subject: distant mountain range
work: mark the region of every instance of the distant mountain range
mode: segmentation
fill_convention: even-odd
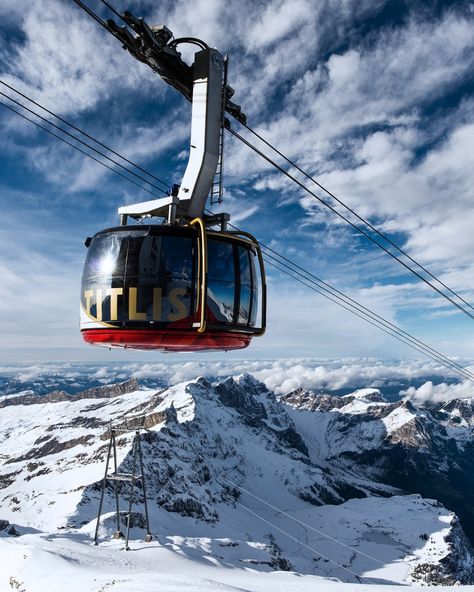
[[[262,373],[271,378],[270,384],[275,388],[275,375],[279,375],[281,382],[288,380],[288,374],[285,369],[291,360],[245,361],[232,360],[211,362],[201,361],[183,364],[175,361],[165,363],[140,363],[132,362],[110,363],[68,362],[37,364],[24,363],[0,366],[0,396],[25,391],[31,391],[38,395],[44,395],[54,390],[64,390],[71,394],[79,393],[84,390],[135,377],[139,378],[141,388],[164,388],[186,379],[191,379],[202,374],[208,376],[210,380],[221,380],[229,376],[234,376],[247,367],[262,380]],[[434,384],[443,383],[451,384],[458,382],[440,371],[418,364],[399,361],[387,362],[381,369],[376,361],[362,360],[350,362],[351,368],[350,379],[341,379],[349,362],[335,360],[294,360],[300,366],[302,375],[311,376],[315,368],[323,366],[327,380],[320,379],[321,387],[314,391],[318,394],[347,395],[360,386],[365,386],[370,380],[370,385],[381,389],[387,401],[396,401],[400,399],[400,392],[412,387],[417,388],[430,381]],[[308,387],[308,380],[301,380],[300,386]],[[277,392],[286,392],[291,389],[276,388]],[[350,386],[342,386],[347,382]]]
[[[474,553],[461,525],[473,536],[470,506],[471,474],[463,474],[471,468],[473,407],[467,399],[418,410],[408,401],[387,402],[377,389],[360,390],[345,396],[323,395],[300,389],[279,397],[249,374],[221,380],[201,378],[160,389],[142,389],[136,380],[87,389],[73,395],[57,389],[42,397],[29,391],[0,397],[0,538],[14,535],[60,532],[66,537],[90,537],[94,528],[108,442],[108,425],[131,417],[142,418],[146,429],[142,438],[152,529],[161,540],[186,556],[212,556],[215,562],[238,569],[246,566],[259,571],[288,570],[351,582],[386,583],[472,583],[474,579]],[[131,472],[131,431],[119,436],[118,461],[122,472]],[[109,483],[100,534],[104,541],[114,532],[112,490]],[[143,488],[135,485],[134,540],[143,535]],[[124,510],[129,484],[122,484],[119,493]]]
[[[445,403],[426,403],[424,407],[417,408],[409,401],[387,402],[377,389],[365,389],[343,397],[316,394],[309,391],[300,390],[287,394],[280,400],[290,407],[290,416],[300,430],[312,444],[313,460],[320,464],[324,463],[404,490],[437,499],[458,514],[468,537],[474,542],[474,399],[454,399]]]

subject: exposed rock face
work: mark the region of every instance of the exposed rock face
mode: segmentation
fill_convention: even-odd
[[[441,421],[443,421],[454,427],[465,426],[463,427],[474,425],[474,398],[462,399],[457,398],[444,403],[428,403],[427,408]]]
[[[0,410],[0,502],[5,518],[35,528],[59,527],[78,528],[95,519],[108,446],[109,423],[143,422],[146,429],[141,438],[149,504],[154,512],[171,513],[184,530],[201,528],[216,529],[224,520],[241,521],[242,540],[247,540],[264,505],[251,506],[257,511],[255,520],[241,509],[253,501],[245,489],[270,498],[282,508],[299,508],[305,521],[316,511],[322,511],[315,523],[318,529],[324,517],[322,505],[331,504],[326,530],[331,533],[343,523],[348,525],[343,534],[356,548],[366,540],[386,540],[402,554],[413,549],[411,580],[418,582],[455,583],[472,581],[472,551],[456,517],[435,502],[415,496],[393,497],[394,485],[417,491],[415,477],[426,482],[424,493],[433,498],[435,460],[441,462],[435,475],[445,484],[455,466],[462,470],[457,455],[469,449],[468,437],[452,436],[453,418],[462,415],[457,406],[431,411],[417,409],[409,402],[388,403],[376,389],[366,389],[340,398],[298,390],[280,399],[250,375],[211,382],[203,377],[159,392],[139,390],[135,381],[85,391],[74,396],[56,392],[44,397],[8,397]],[[244,561],[274,569],[314,569],[332,577],[331,566],[289,552],[281,543],[266,539],[264,555]],[[118,472],[131,473],[133,428],[118,437]],[[141,529],[145,522],[139,505],[143,500],[143,488],[139,481],[134,488],[133,526]],[[350,567],[357,556],[348,548],[338,561]],[[130,490],[129,483],[120,483],[119,493],[123,509]],[[113,488],[109,481],[104,512],[113,510]],[[410,540],[400,521],[405,519],[413,527]],[[462,421],[468,423],[469,413],[464,408]],[[278,518],[272,509],[270,524]]]
[[[359,391],[352,395],[337,397],[316,394],[301,389],[280,398],[292,410],[290,414],[297,427],[303,422],[312,424],[312,429],[306,432],[305,441],[312,440],[313,457],[344,469],[365,475],[406,491],[419,493],[426,497],[439,499],[448,507],[457,512],[469,537],[474,541],[474,403],[470,400],[454,400],[447,403],[433,404],[426,408],[416,408],[410,401],[386,402],[377,391]]]
[[[16,529],[14,525],[10,524],[9,520],[4,520],[0,519],[0,533],[3,533],[12,536],[19,536],[20,532]]]
[[[121,383],[88,389],[70,396],[66,391],[55,391],[43,396],[38,396],[33,393],[29,393],[16,397],[0,398],[0,408],[12,405],[29,405],[60,402],[83,399],[106,398],[111,398],[136,391],[139,387],[137,380],[133,378]]]
[[[356,400],[361,399],[374,402],[387,403],[385,399],[377,389],[362,389],[351,394],[343,396],[338,396],[326,394],[321,394],[317,395],[312,392],[302,388],[299,388],[281,397],[281,400],[299,409],[303,409],[311,411],[329,411],[342,408]]]
[[[470,544],[460,524],[459,519],[455,516],[452,521],[450,533],[446,535],[444,539],[450,549],[450,553],[443,557],[436,564],[430,563],[421,563],[416,566],[411,573],[411,581],[414,583],[419,583],[431,585],[443,585],[447,586],[456,585],[465,585],[472,584],[473,564],[473,558],[470,548]],[[428,537],[428,544],[431,542]]]

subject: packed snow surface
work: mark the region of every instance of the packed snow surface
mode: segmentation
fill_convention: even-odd
[[[341,592],[402,592],[407,586],[396,586],[340,583],[319,576],[280,571],[263,572],[249,567],[236,565],[236,559],[231,556],[233,548],[229,539],[190,542],[185,547],[180,540],[162,537],[150,543],[133,541],[129,552],[123,550],[123,543],[117,541],[107,542],[95,547],[86,535],[52,534],[28,534],[16,539],[0,539],[0,590],[4,592],[16,590],[27,592],[136,592],[140,590],[146,592],[312,592],[320,591]],[[433,588],[413,586],[411,590],[453,590],[445,586]],[[474,590],[474,586],[464,586],[466,592]],[[225,555],[225,559],[216,558],[216,554]]]

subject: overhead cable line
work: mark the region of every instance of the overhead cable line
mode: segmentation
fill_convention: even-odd
[[[360,575],[337,561],[325,555],[316,549],[308,545],[296,537],[282,529],[253,510],[236,500],[235,504],[240,506],[245,510],[277,531],[298,543],[298,545],[304,547],[313,553],[333,564],[352,575],[360,582],[363,580],[370,581],[364,576]],[[223,477],[224,481],[226,481],[242,491],[258,499],[260,499],[227,478]],[[335,539],[331,539],[336,542],[351,549],[368,558],[381,563],[376,559],[362,552],[341,543]],[[168,481],[179,491],[179,486],[168,476]],[[336,576],[332,576],[340,583],[342,583],[340,579]],[[312,529],[302,522],[300,523],[307,528]],[[277,510],[277,508],[267,503],[267,505]],[[193,446],[193,451],[197,453],[196,449]],[[283,512],[281,513],[290,517],[291,516]],[[293,519],[299,522],[299,520]]]
[[[408,264],[397,256],[363,229],[349,219],[292,175],[235,131],[228,126],[229,132],[236,137],[307,192],[374,244],[380,248],[409,271],[466,315],[474,321],[474,315],[467,310],[442,290],[436,286]],[[474,307],[465,300],[420,264],[419,264],[404,251],[349,207],[333,194],[327,190],[292,161],[286,157],[261,136],[245,124],[247,129],[305,175],[365,224],[425,272],[437,282],[448,290],[453,295],[463,302],[474,311]],[[117,37],[116,33],[110,28],[108,24],[90,9],[80,0],[72,0],[82,8],[104,27],[108,32]],[[126,20],[105,0],[100,1],[111,10],[123,21],[128,24]],[[119,39],[135,56],[135,50],[127,43],[126,39]],[[159,74],[152,62],[145,62]]]
[[[105,28],[108,32],[110,32],[109,28],[108,28],[106,23],[94,12],[86,5],[80,0],[72,0],[79,6],[100,25]]]
[[[339,545],[346,548],[354,553],[365,557],[383,566],[386,566],[386,562],[380,560],[362,551],[339,540],[316,528],[309,525],[277,507],[224,476],[223,475],[223,480],[228,482],[235,488],[259,501],[276,512],[294,521],[308,530],[310,530]],[[408,561],[401,560],[401,562],[411,567],[411,565]]]
[[[281,267],[271,260],[270,260],[264,255],[265,263],[275,268],[282,273],[321,295],[327,299],[340,306],[371,325],[379,329],[388,335],[394,338],[438,363],[461,376],[464,380],[468,380],[474,383],[474,376],[468,371],[461,366],[459,370],[459,365],[442,354],[434,354],[427,350],[433,350],[430,346],[423,347],[417,345],[399,333],[389,328],[363,312],[356,309],[345,304],[342,300],[330,295],[330,293],[311,285],[310,281],[305,278],[301,274],[297,274],[288,268]]]
[[[109,8],[119,19],[125,22],[120,13],[106,0],[100,0],[103,4]]]
[[[100,164],[116,174],[137,186],[155,197],[160,198],[156,194],[143,187],[125,175],[100,160],[67,140],[54,132],[38,123],[32,119],[24,115],[12,107],[0,100],[0,105],[8,109],[17,115],[28,121],[51,135],[95,161],[96,163]]]
[[[459,370],[469,374],[469,380],[474,380],[474,374],[469,373],[464,367],[412,335],[360,303],[328,283],[318,277],[269,247],[263,243],[260,243],[264,251],[271,251],[265,255],[276,261],[281,265],[297,274],[340,301],[345,303],[352,309],[358,310],[362,315],[369,316],[389,330],[395,332],[404,338],[440,357],[446,362],[452,364]],[[269,253],[272,253],[284,261],[278,260]]]
[[[409,265],[400,259],[387,248],[343,214],[336,209],[330,204],[308,188],[307,186],[290,173],[233,129],[227,128],[232,135],[241,141],[270,164],[294,182],[300,187],[329,209],[370,241],[379,247],[391,257],[429,286],[452,304],[467,316],[474,320],[474,315],[467,310],[424,277]]]
[[[146,183],[155,189],[166,195],[166,192],[160,187],[159,187],[120,163],[103,152],[97,149],[64,129],[31,109],[15,99],[0,91],[0,95],[9,100],[54,128],[60,131],[89,149],[106,159],[135,177]],[[154,192],[148,191],[153,195]]]
[[[135,56],[135,50],[129,42],[124,38],[119,37],[117,33],[111,28],[107,22],[102,19],[88,7],[80,0],[72,0],[80,7],[120,42],[124,48],[126,48]],[[160,76],[160,73],[156,66],[152,61],[146,61],[146,64],[154,71]],[[114,13],[118,15],[121,20],[127,24],[123,17],[114,10],[109,4],[104,2]]]
[[[295,280],[346,309],[365,321],[404,343],[461,375],[463,379],[474,380],[474,376],[457,363],[406,332],[338,290],[296,264],[268,246],[262,243],[262,247],[283,260],[283,262],[276,260],[283,268],[275,266],[275,257],[266,252],[266,262]],[[0,100],[1,105],[85,155],[140,188],[151,193],[147,189],[74,144],[12,108]],[[78,127],[76,131],[83,132]],[[271,256],[274,261],[268,260]],[[118,157],[123,158],[118,152]],[[233,228],[238,229],[230,223]],[[105,144],[104,148],[109,149]],[[92,140],[97,141],[92,136]]]
[[[54,117],[60,121],[107,150],[113,154],[155,180],[163,185],[167,190],[169,186],[166,182],[161,179],[127,158],[117,152],[102,142],[98,140],[86,132],[45,107],[25,94],[21,92],[9,84],[0,79],[0,83],[9,89],[41,109]]]
[[[463,378],[474,381],[474,375],[469,370],[396,325],[360,303],[346,294],[300,266],[264,243],[260,242],[266,262],[283,273],[315,291],[391,336],[396,338],[425,355],[460,374]],[[237,227],[228,222],[230,227],[238,231]],[[278,267],[275,262],[281,267]]]
[[[474,307],[460,295],[453,290],[425,267],[413,258],[403,249],[393,242],[390,238],[380,231],[367,220],[360,215],[353,209],[345,203],[332,192],[325,187],[312,176],[304,170],[295,162],[286,156],[279,150],[262,136],[246,124],[242,124],[247,130],[275,152],[294,168],[295,168],[337,202],[364,224],[366,226],[408,259],[424,272],[446,289],[452,294],[474,311]]]
[[[318,555],[322,558],[354,576],[358,582],[365,581],[368,583],[373,583],[369,579],[362,576],[334,560],[312,547],[303,542],[286,531],[285,531],[270,521],[266,519],[237,500],[236,504],[253,516],[257,518],[275,530],[286,536],[297,543],[301,546]]]
[[[338,305],[387,334],[458,374],[461,378],[474,382],[474,374],[464,367],[440,352],[360,303],[279,253],[264,243],[260,242],[265,262],[279,271]],[[228,223],[235,231],[241,231],[234,224]],[[206,210],[207,213],[212,214],[211,210]]]

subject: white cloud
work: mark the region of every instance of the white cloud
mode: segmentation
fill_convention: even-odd
[[[362,215],[374,219],[382,230],[406,233],[406,247],[417,259],[434,266],[435,273],[447,268],[451,278],[459,277],[454,289],[473,285],[470,263],[473,246],[471,210],[473,195],[474,148],[471,119],[474,108],[467,101],[461,104],[456,115],[448,114],[445,121],[438,116],[436,125],[422,117],[422,106],[443,95],[468,76],[472,65],[470,57],[473,49],[471,18],[447,11],[440,20],[425,22],[413,15],[407,26],[378,35],[374,47],[358,47],[330,56],[326,62],[304,72],[285,96],[285,107],[279,114],[271,113],[271,124],[258,129],[269,140],[312,172],[319,171],[318,179]],[[270,189],[288,194],[293,201],[301,198],[301,204],[312,213],[313,222],[327,221],[336,226],[341,224],[333,215],[324,212],[311,196],[301,197],[301,192],[271,172],[270,168],[243,146],[233,145],[234,174],[253,174],[257,180],[254,188],[261,190]],[[364,128],[381,125],[389,127],[383,131],[366,132]],[[459,266],[469,266],[464,273],[456,273]],[[420,159],[419,154],[428,149],[426,156]]]
[[[411,387],[400,393],[405,399],[411,400],[417,405],[429,402],[437,403],[459,398],[470,398],[474,397],[474,384],[470,381],[464,381],[460,383],[452,384],[442,383],[434,385],[432,381],[428,381],[419,387]]]
[[[119,89],[131,88],[152,78],[148,68],[142,67],[130,68],[129,58],[117,43],[77,6],[71,3],[37,0],[22,11],[21,28],[25,38],[10,47],[8,56],[3,55],[7,66],[1,77],[7,82],[54,110],[63,113],[74,113],[93,108],[98,102],[116,94]]]
[[[50,382],[51,374],[63,380],[85,378],[109,383],[134,377],[141,381],[155,382],[157,386],[164,384],[170,385],[204,376],[216,378],[239,375],[244,372],[251,374],[277,394],[284,394],[298,388],[324,392],[345,389],[349,391],[364,387],[390,388],[407,382],[431,378],[419,388],[411,387],[400,394],[419,403],[429,400],[445,400],[449,398],[474,395],[473,383],[465,382],[448,385],[444,382],[447,371],[435,364],[417,360],[383,361],[372,358],[322,359],[303,358],[266,360],[245,359],[239,360],[234,359],[220,360],[200,360],[180,362],[173,360],[166,362],[143,362],[112,364],[63,364],[45,364],[0,366],[0,375],[7,375],[21,382],[40,381]],[[433,376],[442,382],[433,386]]]
[[[0,348],[4,356],[24,347],[49,348],[70,347],[72,343],[80,343],[78,327],[78,301],[81,267],[80,260],[67,250],[70,245],[67,231],[59,228],[42,229],[40,225],[43,218],[40,211],[33,213],[38,225],[36,229],[24,220],[0,229],[1,244],[6,246],[0,254],[0,274],[2,278],[0,285],[0,322],[2,326],[0,337]],[[58,244],[62,245],[63,258],[58,260],[56,253]],[[43,253],[49,248],[49,256]]]
[[[289,3],[282,0],[278,0],[267,5],[260,15],[256,23],[251,27],[247,37],[252,50],[264,50],[268,45],[273,44],[292,33],[311,19],[310,15],[315,8],[315,4],[304,0],[295,0]]]

